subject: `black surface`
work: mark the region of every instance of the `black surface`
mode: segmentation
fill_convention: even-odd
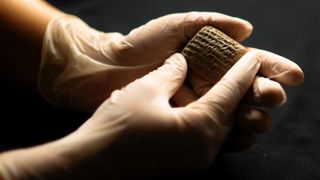
[[[222,179],[252,180],[289,179],[293,180],[304,179],[320,179],[320,144],[319,140],[320,134],[320,82],[319,78],[320,64],[320,2],[315,0],[304,1],[276,0],[213,0],[166,1],[142,0],[138,1],[128,0],[124,1],[114,0],[67,1],[53,0],[51,2],[65,11],[79,16],[92,26],[103,31],[116,31],[126,33],[133,28],[143,24],[150,19],[163,15],[176,12],[193,11],[215,11],[248,19],[254,26],[254,33],[244,44],[272,51],[289,58],[301,66],[305,73],[305,83],[301,87],[287,88],[288,100],[286,105],[272,112],[274,119],[274,124],[271,131],[258,137],[258,143],[252,148],[241,153],[220,155],[208,171],[189,178],[196,179],[215,179],[217,175]],[[9,122],[1,127],[1,145],[4,149],[35,144],[59,137],[70,132],[84,121],[85,117],[76,113],[57,109],[47,104],[41,97],[22,90],[4,81],[5,88],[1,88],[0,92],[2,103],[8,105],[1,110],[2,116],[1,121]],[[12,113],[14,109],[19,113]],[[18,133],[19,137],[13,135]]]

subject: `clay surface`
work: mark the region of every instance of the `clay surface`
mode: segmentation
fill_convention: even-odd
[[[190,71],[194,72],[202,78],[207,80],[216,82],[235,64],[246,51],[246,48],[219,30],[211,26],[205,26],[189,41],[181,53],[184,55],[188,63],[188,67]]]

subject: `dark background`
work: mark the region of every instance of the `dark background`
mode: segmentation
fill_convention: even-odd
[[[181,1],[165,0],[160,1],[150,0],[79,0],[75,1],[51,0],[50,2],[62,10],[80,17],[91,26],[103,31],[116,31],[126,34],[132,29],[143,24],[152,19],[170,13],[192,11],[214,11],[240,17],[250,21],[254,26],[254,31],[252,35],[244,44],[275,52],[292,60],[301,66],[305,73],[305,83],[298,87],[286,87],[288,95],[288,102],[283,107],[272,111],[274,122],[272,129],[267,133],[258,136],[257,144],[250,149],[240,153],[220,155],[210,169],[205,172],[189,177],[191,179],[215,179],[218,175],[222,179],[253,180],[288,179],[294,180],[303,179],[320,179],[320,94],[320,82],[318,74],[320,70],[320,2],[316,0],[295,1],[291,0],[198,0]],[[0,150],[29,146],[61,137],[79,126],[86,119],[85,115],[55,108],[48,104],[38,95],[25,91],[1,78],[3,85],[0,89],[0,100],[3,105],[0,111],[2,115],[0,130]]]

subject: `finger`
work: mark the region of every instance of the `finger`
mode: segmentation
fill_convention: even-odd
[[[249,51],[252,51],[257,53],[258,58],[261,62],[262,63],[261,68],[259,72],[261,75],[266,77],[270,79],[286,85],[298,85],[304,82],[304,76],[303,72],[299,66],[293,62],[283,57],[273,53],[262,50],[255,49],[253,48],[249,48]]]
[[[129,59],[126,57],[130,57],[130,62],[121,62],[125,64],[140,65],[151,64],[155,62],[161,62],[172,54],[181,50],[184,46],[203,26],[208,25],[214,26],[221,30],[236,40],[241,41],[250,35],[252,30],[252,25],[246,21],[236,18],[218,13],[206,12],[192,12],[188,13],[184,13],[172,14],[155,19],[142,26],[137,28],[132,31],[120,41],[117,41],[111,44],[112,48],[117,50],[117,52],[122,52],[116,54],[117,59]]]
[[[286,94],[284,90],[281,85],[277,82],[263,77],[257,76],[245,97],[245,100],[248,104],[258,106],[262,106],[273,107],[282,105],[286,102],[287,98]]]
[[[262,110],[252,108],[248,107],[241,107],[237,113],[235,122],[237,127],[246,131],[253,133],[261,133],[266,131],[270,128],[272,124],[272,120],[269,114],[266,112]]]
[[[183,83],[186,76],[187,70],[187,66],[186,61],[183,56],[179,53],[176,53],[166,60],[164,65],[160,67],[156,70],[141,78],[139,82],[145,86],[150,88],[159,95],[167,97],[168,99],[173,96],[173,95],[179,88]]]
[[[196,94],[192,89],[185,85],[182,85],[180,89],[176,92],[172,98],[173,98],[173,100],[178,107],[183,107],[195,101],[199,98]]]
[[[185,36],[185,40],[188,40],[194,36],[196,32],[198,32],[203,26],[210,25],[215,27],[219,29],[237,41],[241,41],[250,36],[252,32],[253,27],[248,21],[235,17],[229,16],[224,14],[213,12],[189,12],[191,13],[183,14],[176,14],[176,18],[180,25],[184,32]]]
[[[222,78],[219,82],[215,85],[203,96],[197,101],[188,105],[187,107],[193,108],[193,106],[201,106],[201,109],[211,116],[223,123],[224,120],[228,119],[228,116],[231,114],[251,85],[261,65],[257,55],[255,53],[249,52],[244,55]]]

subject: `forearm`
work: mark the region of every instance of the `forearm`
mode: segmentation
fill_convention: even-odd
[[[4,173],[4,169],[1,159],[1,155],[0,158],[0,180],[4,180],[8,178],[4,178],[6,177]]]
[[[9,79],[14,81],[18,84],[26,87],[30,89],[36,90],[36,81],[40,62],[43,37],[48,22],[55,17],[63,14],[64,13],[54,8],[44,1],[40,0],[5,0],[0,2],[0,36],[1,40],[0,45],[2,59],[1,74]]]
[[[49,21],[54,17],[62,14],[62,12],[53,7],[44,1],[40,0],[18,0],[20,1],[12,0],[6,0],[0,2],[0,6],[2,10],[0,12],[0,20],[6,27],[10,29],[16,33],[24,36],[30,40],[41,44],[42,42],[44,32]]]
[[[44,147],[40,146],[26,149],[23,149],[6,152],[0,155],[0,165],[1,169],[0,170],[4,179],[5,180],[9,180],[32,179],[42,179],[45,177],[52,177],[52,173],[54,176],[54,172],[58,172],[61,171],[62,167],[59,163],[59,158],[55,157],[55,154],[47,150]]]
[[[99,152],[103,149],[109,149],[111,145],[119,135],[120,129],[112,126],[110,130],[106,130],[106,132],[88,134],[84,133],[73,133],[56,141],[34,147],[10,151],[0,154],[0,180],[22,180],[26,179],[30,180],[37,179],[62,179],[60,180],[67,179],[68,180],[75,179],[79,180],[84,179],[108,179],[112,176],[106,167],[106,163],[104,157],[108,157],[108,155],[101,156]],[[90,123],[86,125],[85,129],[90,129]]]

